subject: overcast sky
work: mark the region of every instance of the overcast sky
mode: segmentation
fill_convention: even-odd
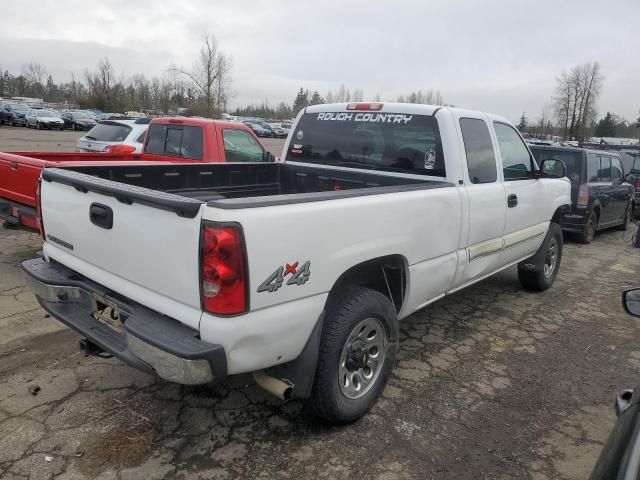
[[[439,90],[448,104],[498,113],[516,121],[523,111],[534,120],[554,93],[555,77],[564,69],[583,62],[600,61],[606,79],[598,105],[599,112],[612,111],[631,119],[637,117],[640,106],[640,1],[542,0],[531,2],[512,0],[459,1],[455,0],[325,0],[321,1],[255,0],[212,1],[208,0],[103,0],[99,2],[64,0],[37,0],[33,2],[0,0],[2,24],[0,31],[0,65],[17,74],[25,62],[43,63],[56,81],[67,81],[72,71],[79,75],[87,68],[93,68],[100,57],[108,56],[115,68],[125,76],[143,72],[147,77],[163,75],[170,63],[189,66],[197,54],[204,33],[214,33],[222,49],[233,56],[233,107],[263,100],[292,102],[300,85],[325,95],[328,89],[336,90],[342,82],[350,88],[363,88],[367,100],[379,93],[387,101],[414,90]]]

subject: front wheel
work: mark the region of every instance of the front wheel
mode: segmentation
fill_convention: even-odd
[[[39,122],[36,123],[36,128],[37,130],[41,130],[41,126]]]
[[[396,311],[389,299],[379,292],[359,286],[346,286],[328,304],[325,316],[314,383],[309,403],[310,408],[317,416],[334,425],[350,423],[362,417],[375,404],[390,376],[394,365],[398,339],[398,324]]]
[[[562,256],[563,246],[563,237],[561,227],[556,223],[550,223],[549,229],[545,238],[537,253],[532,257],[522,262],[518,267],[518,276],[521,283],[526,289],[541,291],[548,289],[554,282],[559,270]]]

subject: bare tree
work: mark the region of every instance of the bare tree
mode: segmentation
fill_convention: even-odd
[[[364,93],[362,89],[360,88],[355,88],[352,95],[352,100],[355,102],[362,102],[364,99]]]
[[[188,70],[183,67],[171,66],[170,70],[185,76],[191,80],[197,90],[204,98],[206,109],[206,117],[213,117],[215,109],[220,107],[223,104],[224,90],[228,85],[229,79],[228,77],[231,69],[231,58],[219,51],[217,41],[213,35],[206,35],[197,60],[193,64],[191,70]]]
[[[575,66],[567,73],[563,71],[557,79],[556,95],[553,107],[556,118],[563,129],[563,136],[567,139],[578,138],[581,142],[585,136],[587,127],[594,121],[596,113],[595,108],[595,103],[600,93],[603,79],[598,61]]]
[[[85,74],[89,88],[90,95],[94,97],[95,106],[102,108],[111,107],[112,93],[113,84],[115,83],[115,72],[113,67],[108,58],[105,57],[98,62],[97,69],[95,72],[86,71]]]

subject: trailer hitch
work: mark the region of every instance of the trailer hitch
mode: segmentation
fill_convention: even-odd
[[[85,338],[81,338],[79,341],[79,346],[81,351],[85,352],[85,357],[92,356],[98,356],[102,358],[111,358],[114,356],[104,351],[104,350],[96,344]]]

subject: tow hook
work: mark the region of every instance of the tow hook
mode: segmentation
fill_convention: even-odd
[[[112,356],[106,352],[97,345],[86,338],[79,339],[79,344],[80,350],[85,353],[85,357],[92,356],[99,356],[105,358],[111,358]]]

